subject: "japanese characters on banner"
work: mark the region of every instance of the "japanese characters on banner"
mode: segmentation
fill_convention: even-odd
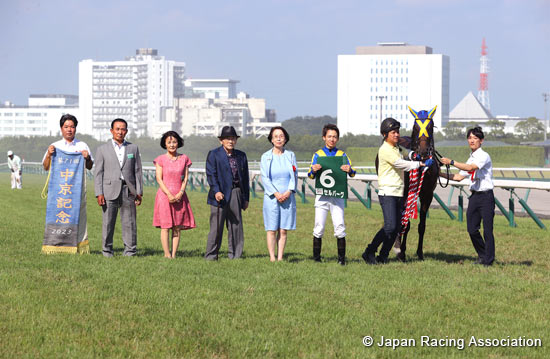
[[[342,171],[340,167],[344,164],[348,164],[345,157],[341,156],[325,156],[317,158],[317,163],[323,167],[318,172],[316,176],[315,185],[316,194],[326,196],[346,199],[348,198],[347,177],[347,172]]]
[[[86,189],[84,165],[85,161],[81,153],[69,153],[56,149],[51,162],[50,178],[48,188],[48,194],[45,231],[42,252],[47,253],[89,253],[89,244],[87,239],[86,218]]]

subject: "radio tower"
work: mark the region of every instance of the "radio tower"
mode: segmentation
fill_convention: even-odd
[[[483,106],[488,110],[490,110],[490,106],[488,84],[488,74],[489,70],[487,52],[487,47],[485,42],[485,38],[483,38],[481,50],[480,67],[480,78],[478,95],[478,99]]]

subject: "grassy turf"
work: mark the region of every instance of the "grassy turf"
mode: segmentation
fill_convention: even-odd
[[[88,229],[92,255],[44,255],[40,253],[44,227],[45,203],[39,196],[45,176],[25,175],[23,191],[10,191],[8,174],[0,173],[0,357],[12,358],[107,357],[165,358],[198,357],[300,357],[304,358],[395,357],[514,357],[548,358],[550,295],[550,234],[539,229],[529,218],[517,218],[518,228],[510,228],[503,217],[497,217],[495,227],[497,262],[491,269],[474,265],[474,251],[467,234],[465,223],[450,221],[442,211],[431,210],[425,241],[425,261],[395,262],[382,266],[367,266],[360,258],[361,252],[382,224],[381,211],[377,205],[369,212],[356,202],[350,202],[346,214],[349,266],[341,267],[336,264],[336,245],[329,220],[323,246],[324,264],[311,261],[312,204],[298,205],[298,229],[290,234],[284,263],[269,263],[262,220],[261,199],[254,199],[245,215],[245,258],[233,261],[226,259],[226,241],[219,262],[206,262],[203,258],[208,228],[208,210],[204,193],[189,193],[198,228],[183,233],[179,259],[167,260],[162,257],[158,229],[151,226],[155,188],[146,188],[145,201],[138,211],[138,258],[123,258],[119,223],[115,242],[116,256],[110,259],[101,257],[101,214],[93,196],[93,185],[88,183]],[[543,348],[467,347],[471,335],[480,338],[542,338]],[[362,339],[366,334],[378,341],[379,337],[416,339],[416,347],[384,348],[363,346]],[[467,346],[462,350],[452,347],[421,347],[421,335],[439,339],[464,338]],[[409,254],[415,253],[416,235],[411,234]]]

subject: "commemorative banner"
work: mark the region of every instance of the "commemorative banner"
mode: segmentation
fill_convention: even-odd
[[[341,170],[340,167],[344,164],[348,164],[346,158],[342,156],[336,156],[330,157],[318,157],[316,162],[322,166],[321,170],[317,174],[315,182],[315,186],[316,194],[326,196],[346,199],[348,198],[347,177],[347,173]]]
[[[84,166],[85,160],[80,153],[69,153],[56,149],[51,161],[48,190],[45,231],[42,252],[47,254],[56,253],[89,253],[89,243],[87,237],[86,198],[86,182]]]

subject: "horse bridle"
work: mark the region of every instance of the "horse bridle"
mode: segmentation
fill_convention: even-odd
[[[443,157],[432,145],[429,145],[427,149],[428,157],[431,158],[433,157],[438,163],[440,168],[444,165],[439,159]],[[450,165],[445,165],[447,177],[447,181],[445,185],[442,184],[441,178],[438,174],[438,181],[441,187],[444,188],[448,187],[450,180],[449,181],[450,169]],[[414,147],[419,147],[420,140],[416,140],[416,146]]]

